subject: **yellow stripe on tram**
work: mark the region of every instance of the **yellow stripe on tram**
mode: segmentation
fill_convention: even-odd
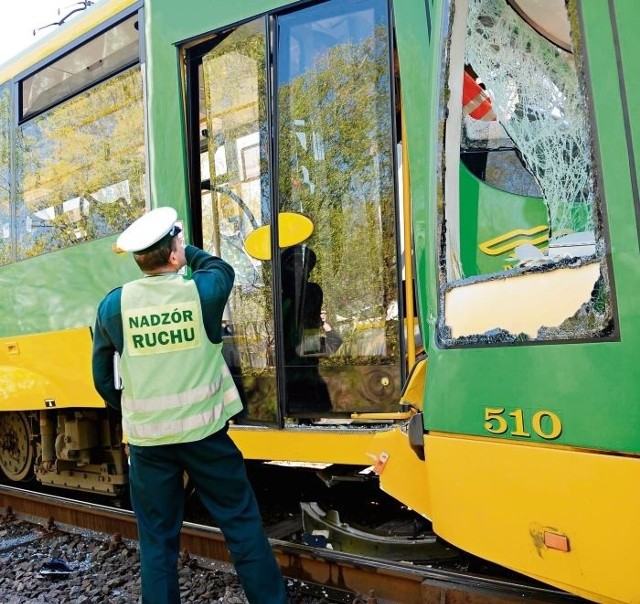
[[[519,245],[526,244],[537,245],[548,241],[549,237],[547,225],[541,225],[528,229],[515,229],[488,240],[479,244],[479,248],[488,255],[493,256],[497,256],[507,252],[512,251]],[[536,237],[532,236],[543,233]]]

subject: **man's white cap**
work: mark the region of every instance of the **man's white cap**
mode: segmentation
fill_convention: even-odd
[[[177,214],[176,209],[169,207],[160,207],[147,213],[132,223],[117,239],[116,246],[120,251],[138,253],[151,251],[155,244],[160,244],[166,238],[172,238],[182,231],[176,224]]]

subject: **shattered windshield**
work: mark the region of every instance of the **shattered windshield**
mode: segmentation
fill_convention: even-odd
[[[597,188],[592,164],[591,133],[585,92],[576,53],[570,42],[562,47],[538,31],[506,0],[473,0],[458,2],[451,23],[448,112],[445,140],[444,209],[441,217],[442,251],[442,307],[439,334],[445,344],[571,339],[607,335],[612,330],[609,284],[604,256],[605,240],[598,223]],[[571,31],[564,0],[551,0],[545,4],[546,17],[557,22],[563,18],[566,31]]]

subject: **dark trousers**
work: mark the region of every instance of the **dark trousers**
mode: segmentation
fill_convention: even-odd
[[[251,604],[282,604],[287,602],[283,579],[263,528],[255,497],[247,476],[242,455],[224,429],[202,440],[190,443],[143,447],[130,445],[130,485],[133,508],[137,519],[140,548],[143,604],[180,604],[180,595],[177,564],[179,553],[179,536],[183,520],[183,471],[187,471],[203,504],[223,533],[239,579]]]

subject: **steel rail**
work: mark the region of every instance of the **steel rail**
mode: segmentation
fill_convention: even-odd
[[[525,600],[529,603],[578,603],[586,600],[550,588],[533,586],[460,572],[352,555],[327,549],[319,549],[272,539],[270,541],[284,576],[293,579],[322,585],[328,588],[353,594],[354,602],[373,604],[511,604]],[[6,517],[8,512],[31,519],[44,521],[51,525],[68,526],[113,535],[132,540],[137,540],[137,529],[133,512],[61,497],[28,491],[0,484],[0,505]],[[188,555],[217,561],[230,562],[230,557],[221,532],[218,528],[185,522],[181,535],[181,546]]]

